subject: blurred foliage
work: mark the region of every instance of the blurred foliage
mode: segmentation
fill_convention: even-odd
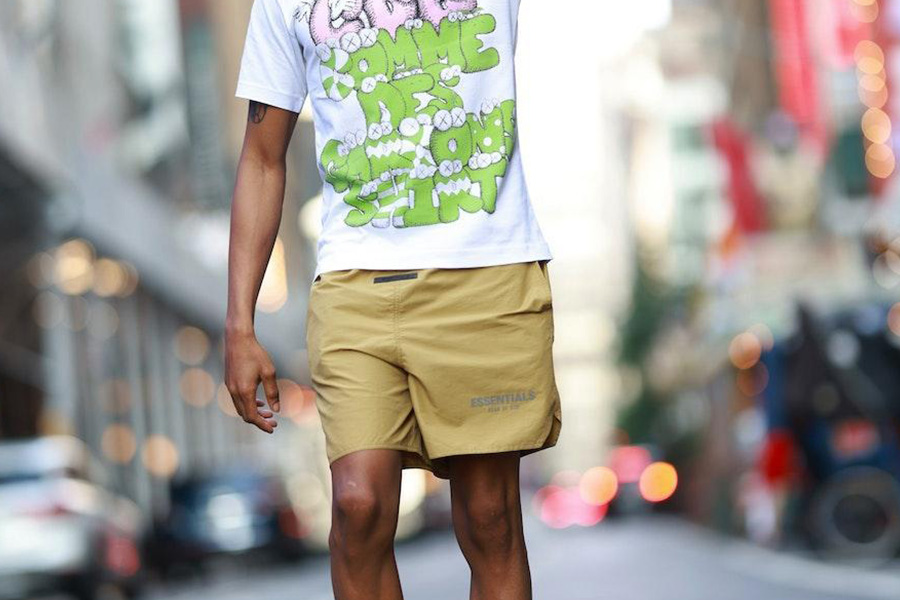
[[[640,374],[641,384],[639,394],[618,414],[618,427],[627,432],[632,442],[639,443],[654,440],[654,423],[660,411],[662,398],[649,383],[645,361],[652,350],[657,337],[680,294],[655,278],[639,258],[636,264],[629,311],[620,329],[620,343],[618,361],[620,365],[636,369]]]
[[[642,367],[646,357],[653,347],[657,335],[665,319],[666,311],[671,309],[671,302],[674,298],[675,294],[653,276],[639,259],[635,271],[636,275],[633,284],[630,305],[631,309],[620,330],[620,340],[619,363],[635,367]]]
[[[870,190],[870,177],[865,160],[865,140],[861,129],[857,126],[843,129],[837,136],[828,158],[827,172],[831,174],[842,193],[848,197],[866,198]]]

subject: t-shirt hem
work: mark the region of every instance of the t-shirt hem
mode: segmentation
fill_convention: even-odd
[[[547,244],[481,247],[468,251],[452,250],[424,252],[417,251],[414,256],[403,255],[389,256],[382,254],[367,256],[356,253],[334,253],[319,259],[312,279],[324,272],[354,269],[381,270],[411,270],[431,268],[469,268],[526,262],[537,260],[552,260],[553,256]]]
[[[281,92],[246,82],[239,82],[236,89],[235,96],[237,97],[259,102],[272,106],[293,112],[299,113],[301,111],[305,98]]]

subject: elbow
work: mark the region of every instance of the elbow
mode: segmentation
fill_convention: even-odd
[[[275,153],[263,151],[257,148],[249,147],[245,147],[241,155],[240,160],[239,171],[247,168],[257,172],[268,174],[283,174],[286,169],[286,157],[284,153]]]

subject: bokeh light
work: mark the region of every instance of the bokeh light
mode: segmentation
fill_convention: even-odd
[[[668,499],[675,493],[678,483],[678,477],[677,472],[674,466],[668,463],[662,462],[657,462],[648,466],[641,475],[639,485],[641,495],[646,501],[656,503],[664,501]]]
[[[190,326],[185,326],[180,328],[176,334],[174,341],[175,353],[179,360],[185,364],[194,366],[199,365],[205,361],[209,354],[210,348],[210,341],[208,335],[202,330],[196,327]]]
[[[197,367],[186,369],[182,374],[180,380],[180,392],[183,399],[190,405],[199,408],[207,406],[214,398],[216,387],[212,375],[204,369]]]
[[[896,272],[887,256],[887,253],[881,253],[875,260],[872,265],[872,275],[875,282],[884,289],[892,289],[900,285],[900,275]]]
[[[900,303],[895,303],[889,311],[887,322],[889,330],[896,336],[900,337]]]
[[[26,272],[29,282],[36,288],[44,288],[53,284],[55,278],[54,273],[55,265],[55,261],[52,255],[48,252],[39,252],[32,257],[29,261],[26,268]]]
[[[123,464],[130,462],[136,453],[137,447],[137,442],[133,429],[127,425],[115,423],[110,425],[104,430],[101,441],[101,445],[104,455],[113,462]]]
[[[124,269],[125,276],[125,280],[121,287],[116,294],[119,297],[124,298],[128,297],[134,293],[138,287],[140,278],[137,268],[127,261],[122,261],[118,264]]]
[[[607,504],[613,500],[618,490],[618,479],[615,473],[611,468],[603,466],[598,466],[587,470],[582,476],[579,485],[579,489],[581,497],[586,503],[597,505],[602,505]]]
[[[93,281],[93,271],[94,249],[89,243],[81,239],[73,239],[59,246],[55,252],[55,273],[54,277],[56,285],[63,293],[71,295],[81,295],[91,288]]]
[[[216,403],[220,410],[226,415],[230,417],[240,417],[236,409],[232,398],[225,384],[221,383],[218,387],[216,393]]]
[[[758,364],[750,369],[742,370],[737,373],[736,378],[736,386],[743,395],[749,397],[753,397],[762,393],[766,388],[769,382],[769,373],[767,367],[763,364]]]
[[[156,434],[148,437],[143,444],[142,455],[143,464],[148,471],[154,476],[160,478],[170,478],[176,472],[179,462],[179,455],[178,448],[172,440],[164,435]]]
[[[871,40],[862,40],[857,45],[854,52],[854,57],[860,72],[867,75],[876,75],[883,72],[885,59],[884,53],[881,47]]]
[[[855,18],[862,23],[874,23],[878,18],[880,13],[878,0],[849,0],[851,10]]]
[[[883,143],[872,143],[866,152],[866,165],[870,173],[877,178],[885,179],[891,176],[894,172],[896,166],[894,153],[889,146]]]
[[[119,325],[119,316],[117,311],[113,305],[105,301],[97,301],[91,303],[88,309],[87,323],[88,329],[92,337],[101,340],[106,340],[114,336],[118,329]]]
[[[549,485],[541,489],[536,497],[536,502],[539,518],[547,525],[556,529],[561,529],[577,525],[585,527],[595,525],[602,521],[606,514],[608,505],[597,505],[586,503],[581,497],[577,487],[566,487]]]
[[[740,369],[748,369],[752,367],[759,361],[762,351],[762,345],[758,337],[748,331],[739,334],[732,339],[729,348],[729,356],[731,361],[734,366]]]
[[[97,295],[101,297],[110,297],[122,294],[129,287],[129,275],[125,267],[118,262],[112,259],[103,257],[97,260],[94,266],[93,291]]]
[[[49,329],[62,325],[65,321],[66,317],[66,308],[64,300],[57,294],[48,290],[39,293],[35,299],[32,308],[32,315],[36,323],[42,328]]]
[[[748,332],[755,336],[759,342],[762,350],[768,351],[774,347],[775,341],[774,335],[770,327],[763,323],[758,323],[751,326],[748,330]]]
[[[890,139],[892,130],[890,119],[886,113],[880,109],[876,108],[869,108],[864,114],[862,120],[862,129],[865,136],[869,141],[875,144],[885,144]]]

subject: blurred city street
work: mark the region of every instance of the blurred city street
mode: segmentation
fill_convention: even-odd
[[[831,566],[788,555],[782,555],[715,536],[684,523],[669,519],[630,520],[587,529],[552,530],[534,521],[527,523],[535,598],[539,600],[756,600],[763,598],[782,600],[840,600],[895,599],[900,596],[900,575],[884,573],[876,576],[849,567]],[[200,596],[228,600],[331,600],[327,556],[312,557],[297,567],[235,568],[232,564],[213,573],[212,579],[155,590],[149,597],[153,600],[188,600]],[[398,546],[397,556],[407,600],[460,600],[468,597],[468,570],[451,534],[436,533]]]
[[[522,470],[535,598],[545,600],[896,600],[900,598],[900,175],[900,0],[658,0],[549,3],[468,0],[467,28],[495,14],[518,11],[514,118],[495,121],[527,173],[520,201],[529,203],[552,252],[552,360],[562,408],[559,444],[524,458]],[[233,191],[248,124],[258,117],[235,93],[252,10],[263,0],[1,0],[0,5],[0,457],[0,599],[325,600],[332,598],[327,553],[334,495],[305,334],[325,217],[347,220],[362,202],[382,215],[346,238],[407,234],[383,213],[426,179],[457,195],[472,186],[444,181],[438,164],[413,169],[403,155],[432,156],[432,119],[383,121],[327,140],[335,155],[320,152],[322,104],[340,100],[359,117],[373,86],[397,98],[425,81],[436,94],[412,94],[436,112],[476,74],[444,68],[430,81],[431,37],[407,38],[404,55],[368,77],[370,51],[388,57],[389,30],[361,48],[363,23],[349,0],[277,0],[288,34],[312,13],[352,30],[301,56],[311,85],[292,125],[281,218],[256,301],[253,332],[274,366],[281,407],[274,436],[247,425],[234,406],[225,366]],[[468,569],[450,533],[448,483],[417,468],[403,471],[397,536],[399,565],[408,600],[467,599]],[[491,123],[454,118],[445,149],[469,153],[473,132]],[[340,202],[329,202],[337,188],[321,176],[359,168],[386,176],[345,181]],[[476,171],[508,160],[498,151],[441,163]],[[489,53],[505,42],[493,26],[472,34],[469,46]],[[491,216],[454,210],[456,233]],[[436,15],[437,27],[463,28],[459,10]],[[403,0],[412,9],[442,0]]]

